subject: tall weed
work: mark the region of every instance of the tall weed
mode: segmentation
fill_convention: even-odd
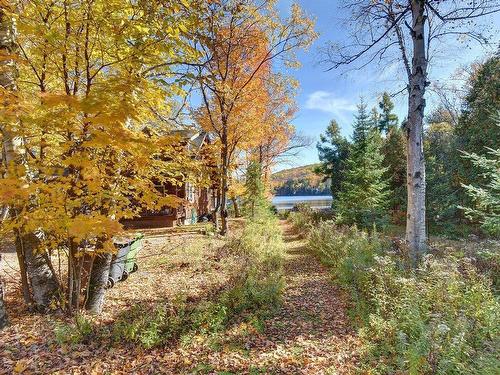
[[[500,353],[500,303],[492,292],[490,280],[477,272],[471,261],[466,258],[428,256],[416,271],[410,271],[406,266],[406,261],[392,250],[390,244],[374,231],[370,234],[355,228],[337,227],[332,222],[322,222],[309,230],[309,247],[331,270],[335,280],[349,292],[352,300],[352,317],[360,328],[360,336],[363,342],[362,355],[362,369],[379,374],[405,373],[416,374],[497,374],[500,367],[499,357]]]

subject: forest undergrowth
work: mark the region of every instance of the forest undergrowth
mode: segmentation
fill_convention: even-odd
[[[356,327],[362,344],[360,368],[373,373],[448,374],[496,374],[499,367],[499,350],[500,304],[498,298],[498,288],[499,242],[494,240],[476,241],[475,247],[463,242],[435,239],[431,244],[431,250],[415,269],[411,267],[411,262],[402,240],[389,237],[374,230],[361,230],[355,227],[339,226],[332,221],[322,220],[306,210],[293,213],[290,218],[295,227],[307,240],[309,250],[314,254],[329,268],[334,283],[342,287],[350,296],[350,319]]]

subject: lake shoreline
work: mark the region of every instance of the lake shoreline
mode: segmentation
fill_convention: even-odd
[[[303,196],[298,195],[294,196],[274,196],[271,203],[275,206],[278,211],[292,210],[296,205],[301,204],[306,204],[310,205],[313,209],[326,209],[330,208],[333,200],[332,196],[318,195],[313,195]]]

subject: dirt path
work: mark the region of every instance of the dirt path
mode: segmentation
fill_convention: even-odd
[[[289,224],[282,222],[283,235],[286,244],[285,277],[286,284],[281,308],[266,320],[263,332],[249,332],[242,334],[241,326],[237,326],[225,333],[225,339],[216,350],[209,350],[205,344],[198,347],[192,345],[189,350],[181,352],[175,351],[169,353],[162,359],[170,363],[177,362],[174,373],[191,374],[195,373],[220,374],[349,374],[355,373],[356,353],[358,343],[354,333],[350,328],[346,312],[345,297],[340,290],[331,283],[329,272],[305,249],[305,241],[294,234]],[[184,363],[178,363],[182,356]]]
[[[246,374],[349,374],[354,372],[357,344],[354,332],[349,328],[344,297],[340,290],[331,283],[329,273],[305,248],[305,242],[295,235],[288,224],[281,222],[286,245],[285,276],[286,283],[282,306],[264,322],[260,330],[251,324],[237,323],[214,339],[201,335],[190,340],[148,350],[132,345],[104,345],[98,341],[69,347],[61,347],[55,343],[54,328],[62,318],[57,316],[28,314],[19,302],[21,297],[12,281],[9,285],[8,304],[13,325],[0,334],[0,374],[8,374],[17,369],[24,373],[91,374]],[[214,260],[214,254],[221,245],[218,240],[202,237],[153,237],[149,238],[142,255],[143,259],[139,272],[127,282],[119,285],[109,292],[106,313],[100,320],[112,320],[116,312],[123,313],[132,305],[155,303],[167,293],[187,292],[201,295],[212,284],[222,284],[226,268],[231,268],[232,264],[227,258],[223,264]]]
[[[331,374],[345,374],[352,373],[355,360],[357,343],[353,332],[350,328],[346,313],[345,297],[338,288],[331,283],[329,273],[314,256],[307,252],[304,241],[294,234],[289,224],[282,222],[286,251],[285,271],[286,287],[284,294],[284,302],[278,313],[267,325],[266,334],[268,339],[274,344],[274,349],[266,353],[260,354],[259,357],[270,355],[276,359],[275,370],[287,373],[318,374],[324,373]]]

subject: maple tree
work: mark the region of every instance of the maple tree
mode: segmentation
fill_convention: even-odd
[[[194,38],[199,41],[199,48],[207,63],[199,68],[199,83],[203,104],[197,115],[198,122],[205,129],[215,134],[220,148],[220,194],[221,234],[227,234],[227,198],[231,169],[238,151],[252,148],[258,145],[260,136],[264,133],[260,121],[263,117],[268,102],[264,97],[269,93],[262,89],[262,83],[269,75],[272,70],[272,62],[278,60],[285,64],[295,65],[294,52],[298,49],[307,47],[316,36],[313,30],[313,22],[305,16],[297,4],[292,7],[290,17],[286,20],[282,20],[276,11],[274,2],[258,2],[250,0],[222,1],[208,3],[203,10],[203,26],[195,33]]]
[[[297,85],[295,81],[281,75],[268,73],[266,78],[260,82],[262,87],[259,91],[259,96],[264,103],[259,124],[259,129],[260,133],[255,146],[249,150],[250,159],[256,162],[261,166],[263,181],[264,185],[269,188],[271,183],[271,169],[277,162],[293,155],[295,151],[309,144],[309,140],[297,134],[295,128],[291,123],[296,112],[296,104],[294,100],[295,92]]]
[[[101,311],[105,285],[81,285],[86,280],[99,280],[91,273],[109,266],[114,247],[111,239],[122,231],[119,220],[135,216],[144,208],[152,209],[177,204],[176,197],[163,196],[155,189],[153,178],[177,184],[180,176],[193,163],[188,154],[178,149],[176,140],[166,135],[173,126],[162,119],[171,111],[176,96],[181,95],[183,82],[174,80],[173,65],[179,61],[194,61],[198,55],[183,39],[183,33],[195,20],[188,11],[188,2],[169,1],[132,3],[120,0],[112,1],[67,0],[24,3],[17,16],[19,34],[17,40],[16,58],[19,63],[19,104],[14,116],[2,123],[2,131],[20,142],[13,147],[22,160],[15,163],[5,159],[0,187],[1,204],[12,208],[11,213],[1,224],[1,234],[15,232],[23,244],[29,239],[34,259],[27,258],[26,246],[18,246],[20,262],[26,265],[29,283],[33,290],[24,292],[27,302],[45,310],[51,302],[59,303],[70,312],[81,308],[81,290],[87,290],[87,307],[96,312]],[[52,287],[37,298],[35,273],[31,266],[42,261],[51,274]],[[50,255],[55,253],[67,259],[67,273],[53,267]],[[67,297],[56,302],[52,297],[61,290]]]
[[[0,113],[10,111],[13,100],[13,94],[16,90],[15,69],[15,62],[9,57],[12,53],[14,24],[12,19],[8,14],[9,9],[8,4],[2,1],[0,4],[0,101],[2,105],[2,109]],[[0,329],[4,328],[9,323],[4,301],[4,283],[0,276]],[[11,154],[10,150],[12,144],[11,139],[5,131],[3,121],[0,121],[0,131],[1,139],[5,141],[6,135],[9,142],[2,142],[2,146],[1,161]],[[0,204],[0,220],[3,221],[8,213],[7,207]],[[2,259],[0,255],[0,267]],[[9,145],[8,148],[3,145]]]

